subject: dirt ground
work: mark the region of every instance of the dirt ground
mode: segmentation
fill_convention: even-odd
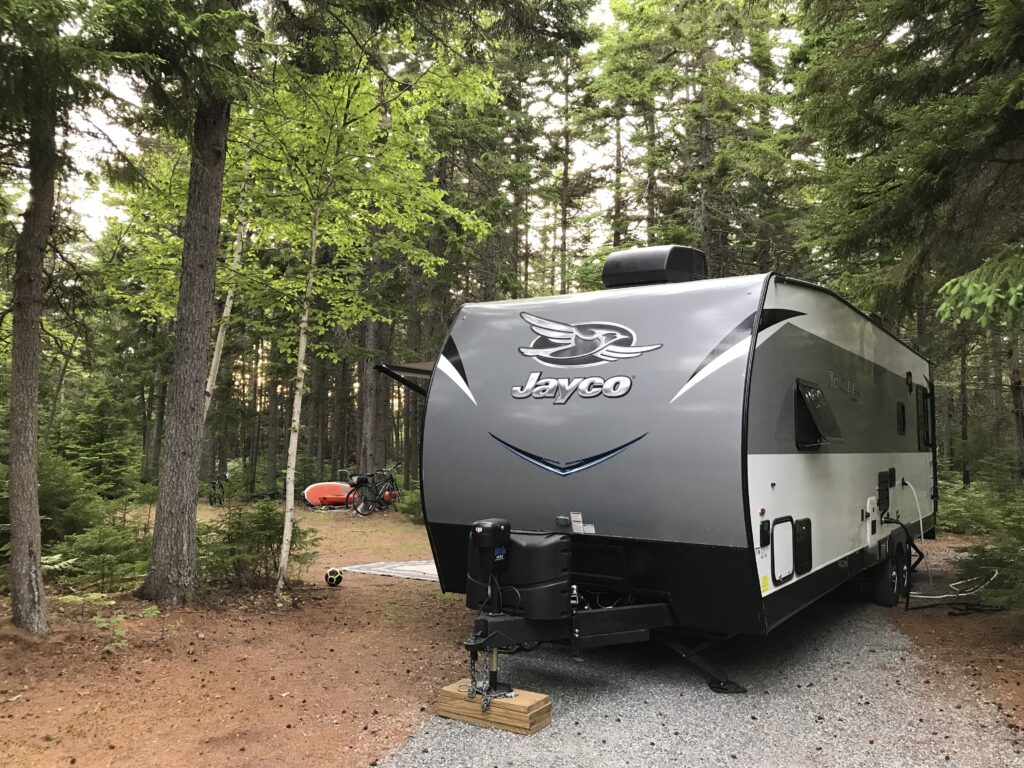
[[[103,651],[113,634],[91,620],[97,609],[52,605],[53,635],[40,640],[13,630],[8,617],[0,620],[0,766],[207,766],[342,767],[371,765],[403,742],[429,713],[440,686],[463,676],[465,657],[460,644],[472,621],[459,596],[441,596],[435,583],[347,573],[340,589],[327,588],[321,577],[327,566],[430,557],[425,530],[391,512],[358,519],[347,512],[319,513],[302,511],[299,519],[324,535],[317,563],[309,570],[295,607],[276,611],[262,598],[225,598],[215,604],[142,618],[146,604],[124,596],[102,613],[123,612],[126,647],[111,654]],[[1024,635],[1014,634],[1003,614],[953,617],[940,608],[908,613],[892,609],[893,621],[920,645],[922,658],[935,667],[931,682],[940,696],[944,679],[962,675],[982,700],[995,702],[1013,728],[1024,727]],[[955,549],[968,543],[962,536],[929,542],[935,591],[947,584]],[[917,588],[929,589],[922,576]]]
[[[923,610],[892,610],[892,615],[900,630],[914,640],[921,650],[922,660],[934,670],[930,681],[941,689],[943,678],[954,676],[964,679],[982,701],[993,703],[1005,718],[1008,726],[1015,731],[1024,731],[1024,629],[1004,613],[972,613],[962,616],[950,615],[949,607],[935,607]],[[926,594],[946,594],[950,583],[957,579],[954,563],[960,549],[978,543],[978,537],[941,533],[936,540],[926,541],[924,548],[930,560],[931,580],[923,564],[915,577],[914,590]],[[921,605],[925,601],[913,600],[910,606]]]
[[[394,511],[360,519],[347,512],[321,513],[302,511],[301,520],[316,527],[324,537],[318,562],[309,571],[294,608],[269,611],[263,599],[241,598],[142,619],[146,604],[124,596],[103,613],[123,612],[126,647],[112,654],[102,651],[113,636],[90,621],[96,609],[67,608],[51,601],[53,635],[40,641],[15,631],[6,616],[0,623],[0,766],[195,766],[302,766],[306,768],[370,765],[402,742],[429,710],[440,687],[463,675],[464,654],[459,645],[472,622],[461,600],[440,594],[436,583],[346,573],[341,588],[328,588],[321,578],[327,566],[431,557],[424,527],[401,520]]]

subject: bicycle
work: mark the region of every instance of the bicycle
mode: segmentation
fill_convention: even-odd
[[[208,483],[208,501],[211,506],[223,506],[225,499],[225,489],[223,481],[229,478],[229,475],[226,473],[222,475],[213,475]]]
[[[367,516],[379,509],[384,509],[399,500],[400,492],[392,471],[398,468],[394,467],[389,469],[373,471],[372,475],[354,476],[355,485],[349,493],[346,499],[346,505],[353,509],[353,513],[363,516]]]

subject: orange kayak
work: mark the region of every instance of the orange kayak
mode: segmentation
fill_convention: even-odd
[[[344,506],[350,490],[349,484],[338,482],[319,482],[308,486],[303,492],[303,496],[308,504],[312,506],[332,506],[337,507]]]

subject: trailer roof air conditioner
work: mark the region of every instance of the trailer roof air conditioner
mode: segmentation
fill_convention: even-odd
[[[707,261],[704,253],[694,247],[675,245],[659,245],[612,252],[607,258],[602,271],[602,281],[605,288],[664,283],[684,282],[707,278]]]

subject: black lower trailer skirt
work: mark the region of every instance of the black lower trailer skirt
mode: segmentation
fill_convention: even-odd
[[[569,582],[581,590],[609,594],[628,594],[636,598],[623,608],[640,608],[644,614],[651,604],[666,605],[672,618],[671,626],[695,635],[724,638],[739,634],[764,635],[766,630],[753,554],[748,548],[716,546],[570,534],[571,545]],[[427,523],[442,589],[447,592],[465,593],[467,589],[468,551],[467,544],[471,526]],[[604,614],[607,608],[593,607],[590,611],[578,610],[577,615],[614,616],[631,614]],[[549,633],[557,630],[539,627],[535,631]],[[634,631],[628,628],[596,634]]]
[[[648,641],[652,631],[676,626],[677,622],[669,605],[665,603],[579,610],[568,619],[539,620],[499,613],[482,615],[477,618],[472,634],[465,644],[468,650],[484,651],[496,648],[505,649],[545,642],[569,642],[578,650],[617,644]]]

